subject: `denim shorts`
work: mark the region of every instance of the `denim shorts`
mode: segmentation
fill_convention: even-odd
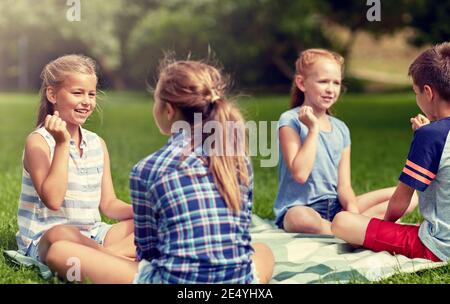
[[[112,225],[103,222],[99,222],[94,225],[94,227],[89,231],[79,231],[84,235],[92,239],[98,243],[98,244],[103,245],[106,236],[109,230],[111,229]],[[44,263],[45,262],[41,260],[39,256],[38,245],[39,247],[39,241],[35,242],[34,240],[29,246],[26,255],[40,262]]]
[[[153,267],[149,261],[144,259],[139,262],[138,268],[138,272],[136,274],[132,283],[135,284],[162,284],[162,279],[158,271]],[[252,261],[251,266],[254,278],[251,284],[260,284],[259,276],[258,275],[255,264]]]
[[[342,207],[338,199],[334,198],[335,199],[327,199],[316,202],[310,205],[292,205],[280,216],[276,222],[276,224],[280,229],[284,229],[284,218],[288,210],[293,207],[300,206],[310,207],[314,210],[319,213],[322,218],[331,222],[334,218],[336,214],[342,211]]]
[[[309,207],[310,207],[320,214],[322,218],[331,222],[334,218],[336,214],[342,211],[342,207],[338,199],[334,199],[329,199],[320,201],[308,206]]]

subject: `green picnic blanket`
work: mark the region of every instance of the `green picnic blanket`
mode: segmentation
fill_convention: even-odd
[[[36,267],[36,268],[39,272],[40,276],[46,280],[52,279],[53,275],[51,271],[48,267],[48,266],[30,257],[24,255],[18,251],[12,250],[5,250],[3,253],[7,260],[14,264],[19,266],[32,267]]]
[[[341,240],[331,235],[320,235],[297,233],[287,233],[275,227],[270,221],[262,219],[253,214],[251,230],[252,242],[263,242],[270,247],[275,257],[275,267],[271,283],[340,283],[376,281],[402,272],[406,273],[415,272],[427,268],[433,268],[446,265],[445,261],[437,263],[424,259],[411,259],[401,255],[392,255],[386,252],[380,252],[376,253],[368,249],[355,248]]]

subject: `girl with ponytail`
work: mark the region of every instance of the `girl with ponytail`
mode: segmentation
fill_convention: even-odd
[[[246,141],[239,141],[239,135],[245,134],[244,129],[230,129],[226,125],[244,126],[244,121],[239,111],[226,97],[227,82],[218,69],[202,62],[166,60],[162,63],[154,95],[153,117],[162,134],[172,135],[168,143],[162,148],[141,161],[133,169],[130,179],[131,196],[135,213],[137,256],[140,261],[139,272],[135,279],[136,282],[203,283],[267,283],[271,277],[273,265],[273,257],[269,248],[262,244],[251,244],[249,229],[251,222],[253,191],[253,175],[250,160],[245,153],[222,153],[231,150],[237,152],[246,150],[241,147]],[[207,147],[204,134],[198,141],[195,137],[195,128],[203,129],[201,124],[214,123],[215,146]],[[192,127],[176,132],[180,122]]]

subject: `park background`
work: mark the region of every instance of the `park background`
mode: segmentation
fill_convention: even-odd
[[[106,1],[94,0],[1,0],[0,5],[0,152],[0,249],[16,249],[15,234],[17,230],[17,207],[21,183],[21,157],[26,136],[34,128],[39,97],[40,73],[46,63],[62,54],[79,53],[93,57],[99,64],[99,87],[103,92],[99,97],[98,110],[85,126],[101,135],[108,145],[116,194],[123,200],[129,202],[128,173],[135,163],[164,144],[167,138],[159,134],[151,116],[152,99],[147,86],[154,84],[158,62],[168,50],[174,52],[177,59],[210,59],[220,64],[233,80],[231,91],[248,120],[263,121],[277,121],[281,113],[288,109],[290,88],[296,56],[303,48],[318,47],[331,49],[345,56],[346,66],[344,84],[347,88],[332,111],[349,126],[352,138],[352,183],[357,194],[396,184],[412,137],[409,118],[418,113],[407,72],[409,64],[425,48],[437,43],[450,40],[450,1],[412,0],[386,1],[346,0],[337,1],[315,0],[292,1],[284,0],[116,0]],[[264,218],[273,218],[272,208],[277,189],[277,167],[263,168],[259,163],[265,156],[257,155],[253,160],[255,171],[255,213]],[[399,274],[380,282],[385,283],[450,283],[450,266],[413,274]],[[0,283],[45,283],[34,270],[12,266],[0,254]],[[405,222],[420,222],[420,216],[417,211],[406,217]],[[375,16],[377,3],[381,4],[379,13],[380,21],[368,21]]]

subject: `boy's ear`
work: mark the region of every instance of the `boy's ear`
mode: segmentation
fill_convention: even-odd
[[[425,84],[423,88],[424,93],[428,100],[431,101],[436,97],[436,93],[434,89],[430,86],[426,84]]]
[[[295,81],[297,88],[301,90],[303,93],[305,90],[304,81],[304,77],[301,75],[295,75]]]
[[[56,104],[56,91],[54,87],[50,86],[49,85],[46,89],[46,94],[47,100],[53,104]]]

